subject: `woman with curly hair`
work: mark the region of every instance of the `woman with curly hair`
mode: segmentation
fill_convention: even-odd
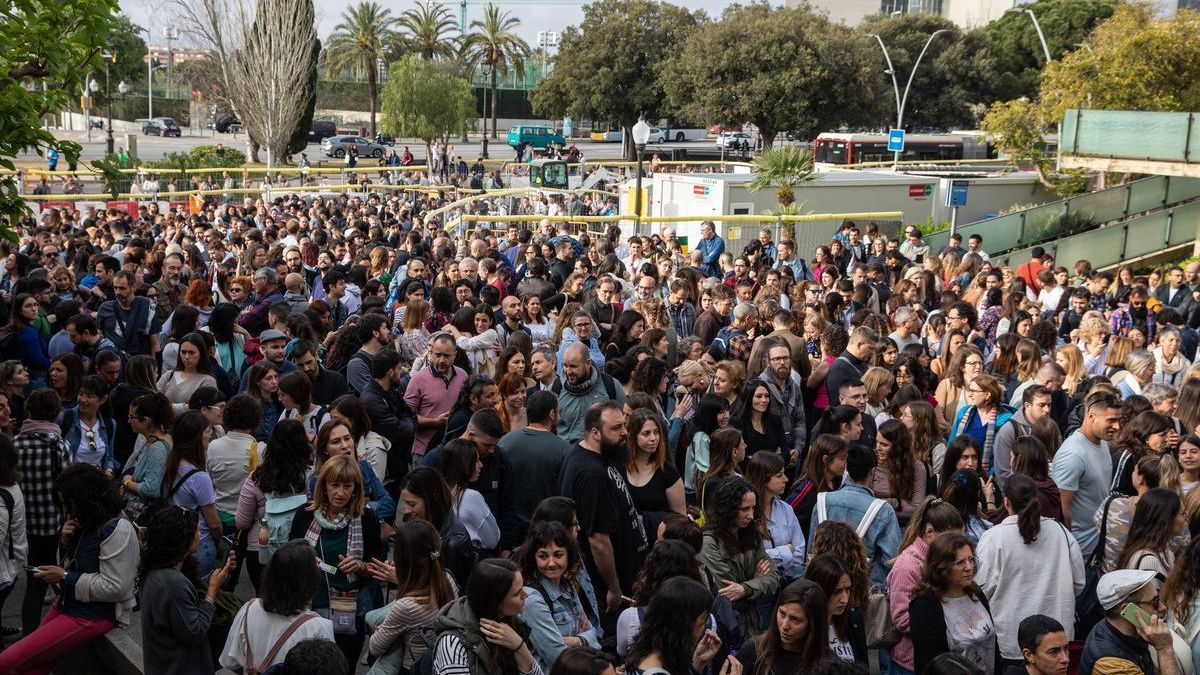
[[[911,635],[914,649],[915,672],[924,673],[935,657],[951,651],[963,656],[987,675],[1000,672],[996,630],[987,598],[975,581],[977,566],[974,543],[963,534],[948,532],[937,536],[930,545],[920,583],[914,591],[909,607]]]
[[[519,616],[532,631],[529,637],[533,652],[544,672],[549,672],[550,666],[567,647],[586,646],[599,648],[599,627],[590,624],[583,603],[578,580],[582,562],[575,536],[559,523],[543,522],[531,528],[522,547],[521,571],[525,584],[526,602]]]
[[[819,339],[819,352],[821,356],[821,361],[813,364],[811,373],[806,382],[807,386],[815,389],[815,397],[813,401],[813,407],[814,417],[819,417],[824,410],[829,406],[830,399],[825,380],[830,368],[836,361],[840,354],[844,352],[849,340],[848,333],[844,327],[836,323],[831,323],[824,328]]]
[[[706,584],[703,571],[696,561],[697,551],[684,541],[664,537],[659,539],[650,550],[634,584],[633,606],[622,610],[618,618],[616,628],[616,648],[619,656],[625,657],[638,635],[645,609],[658,594],[663,584],[671,578],[684,577]],[[699,531],[695,524],[688,520],[695,532]],[[680,517],[681,523],[686,518]]]
[[[766,555],[764,544],[765,533],[761,532],[756,516],[757,496],[752,484],[743,478],[734,476],[721,481],[710,496],[705,511],[704,539],[700,556],[702,561],[711,574],[724,583],[718,593],[733,603],[747,629],[752,632],[758,632],[762,626],[756,602],[760,597],[772,597],[779,588],[779,572]],[[764,567],[767,573],[759,575]]]
[[[925,497],[928,477],[925,464],[915,459],[912,446],[912,436],[902,421],[889,420],[880,426],[877,433],[875,451],[878,464],[869,487],[876,498],[884,499],[894,508],[901,527],[905,527],[916,507]]]
[[[63,556],[61,565],[44,565],[34,568],[31,575],[39,584],[31,584],[40,615],[42,593],[41,584],[56,585],[61,592],[36,629],[27,625],[26,636],[0,653],[0,671],[11,673],[49,673],[66,654],[121,625],[129,625],[135,603],[134,588],[141,553],[135,525],[121,515],[121,500],[116,483],[99,468],[89,464],[79,463],[64,468],[54,481],[55,501],[61,505],[65,518],[58,544]]]
[[[677,577],[666,581],[647,607],[641,628],[626,657],[626,673],[633,675],[649,675],[653,673],[706,673],[721,646],[721,641],[714,631],[706,627],[713,597],[702,583],[689,578]],[[733,668],[731,655],[719,670],[719,675],[729,675]]]
[[[145,663],[148,672],[188,675],[209,675],[214,671],[212,651],[206,638],[215,610],[214,600],[233,567],[234,559],[232,554],[222,567],[215,569],[208,579],[206,593],[202,599],[197,590],[199,579],[195,553],[199,542],[198,533],[199,518],[196,511],[180,508],[166,508],[157,512],[151,519],[145,535],[145,550],[138,581],[140,591],[142,620],[141,624]]]
[[[905,672],[913,672],[915,668],[912,639],[910,633],[911,618],[909,612],[913,589],[919,584],[929,545],[939,534],[946,532],[962,533],[963,521],[957,510],[943,499],[928,496],[918,507],[906,529],[899,548],[900,554],[892,561],[892,568],[887,577],[887,585],[892,618],[901,636],[900,641],[892,647],[890,652],[893,663]]]

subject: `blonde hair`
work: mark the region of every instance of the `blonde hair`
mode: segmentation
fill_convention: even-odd
[[[325,507],[327,503],[326,485],[333,482],[353,483],[355,487],[354,493],[346,507],[347,512],[354,517],[362,516],[366,503],[366,499],[362,472],[356,460],[348,455],[338,455],[329,458],[322,465],[314,488],[312,500],[308,507],[308,511],[316,511]]]
[[[1081,350],[1074,343],[1067,343],[1057,348],[1057,353],[1062,355],[1066,363],[1066,374],[1063,386],[1066,392],[1073,396],[1076,392],[1076,388],[1085,375],[1084,363]]]
[[[891,391],[895,381],[894,377],[891,372],[884,368],[876,366],[868,369],[861,379],[867,391],[868,402],[874,404],[882,402]]]
[[[701,361],[688,359],[683,362],[673,370],[677,378],[688,377],[711,377],[713,373],[711,369]]]

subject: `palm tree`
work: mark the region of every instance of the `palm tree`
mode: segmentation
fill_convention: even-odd
[[[366,72],[370,101],[370,127],[372,136],[376,133],[376,114],[378,107],[378,64],[384,56],[386,47],[394,35],[396,20],[387,9],[370,0],[364,0],[342,12],[342,21],[334,29],[328,40],[325,52],[326,72],[335,73],[351,70],[356,78]]]
[[[777,204],[776,215],[793,215],[799,213],[800,205],[796,204],[794,189],[814,179],[813,158],[810,152],[794,145],[780,145],[765,149],[761,154],[752,161],[752,178],[747,187],[752,191],[771,189],[776,190]],[[793,238],[794,226],[789,223],[781,226],[780,238],[785,239]]]
[[[524,61],[530,54],[530,46],[514,32],[520,23],[519,19],[489,3],[485,6],[483,20],[473,20],[470,27],[475,30],[465,37],[464,51],[470,69],[482,64],[489,69],[489,86],[491,98],[491,138],[497,138],[497,77],[499,72],[513,69],[520,77],[524,78]]]
[[[453,40],[444,36],[457,29],[457,23],[453,18],[451,12],[444,5],[418,2],[415,8],[403,12],[399,18],[398,23],[405,33],[408,50],[418,54],[425,60],[432,60],[436,58],[452,58],[455,50]]]

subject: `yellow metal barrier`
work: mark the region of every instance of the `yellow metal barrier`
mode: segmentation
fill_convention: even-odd
[[[709,220],[716,222],[815,222],[829,220],[856,219],[862,220],[873,219],[900,219],[903,215],[901,211],[886,212],[836,213],[789,215],[776,216],[767,214],[757,215],[740,214],[734,215],[707,215],[646,216],[639,218],[642,223],[672,223]],[[629,214],[606,216],[561,216],[515,215],[496,216],[490,215],[464,214],[459,218],[465,222],[525,222],[547,220],[551,222],[612,222],[625,220],[629,221],[638,220],[636,214]]]

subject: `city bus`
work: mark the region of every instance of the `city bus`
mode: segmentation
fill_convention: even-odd
[[[820,133],[813,143],[813,154],[816,162],[843,165],[877,162],[888,162],[894,160],[894,153],[887,150],[887,135],[864,133],[827,133]],[[994,157],[994,152],[980,134],[965,133],[940,135],[924,134],[910,134],[906,136],[905,148],[900,157],[901,161],[922,160],[930,161],[941,160],[986,159]]]

